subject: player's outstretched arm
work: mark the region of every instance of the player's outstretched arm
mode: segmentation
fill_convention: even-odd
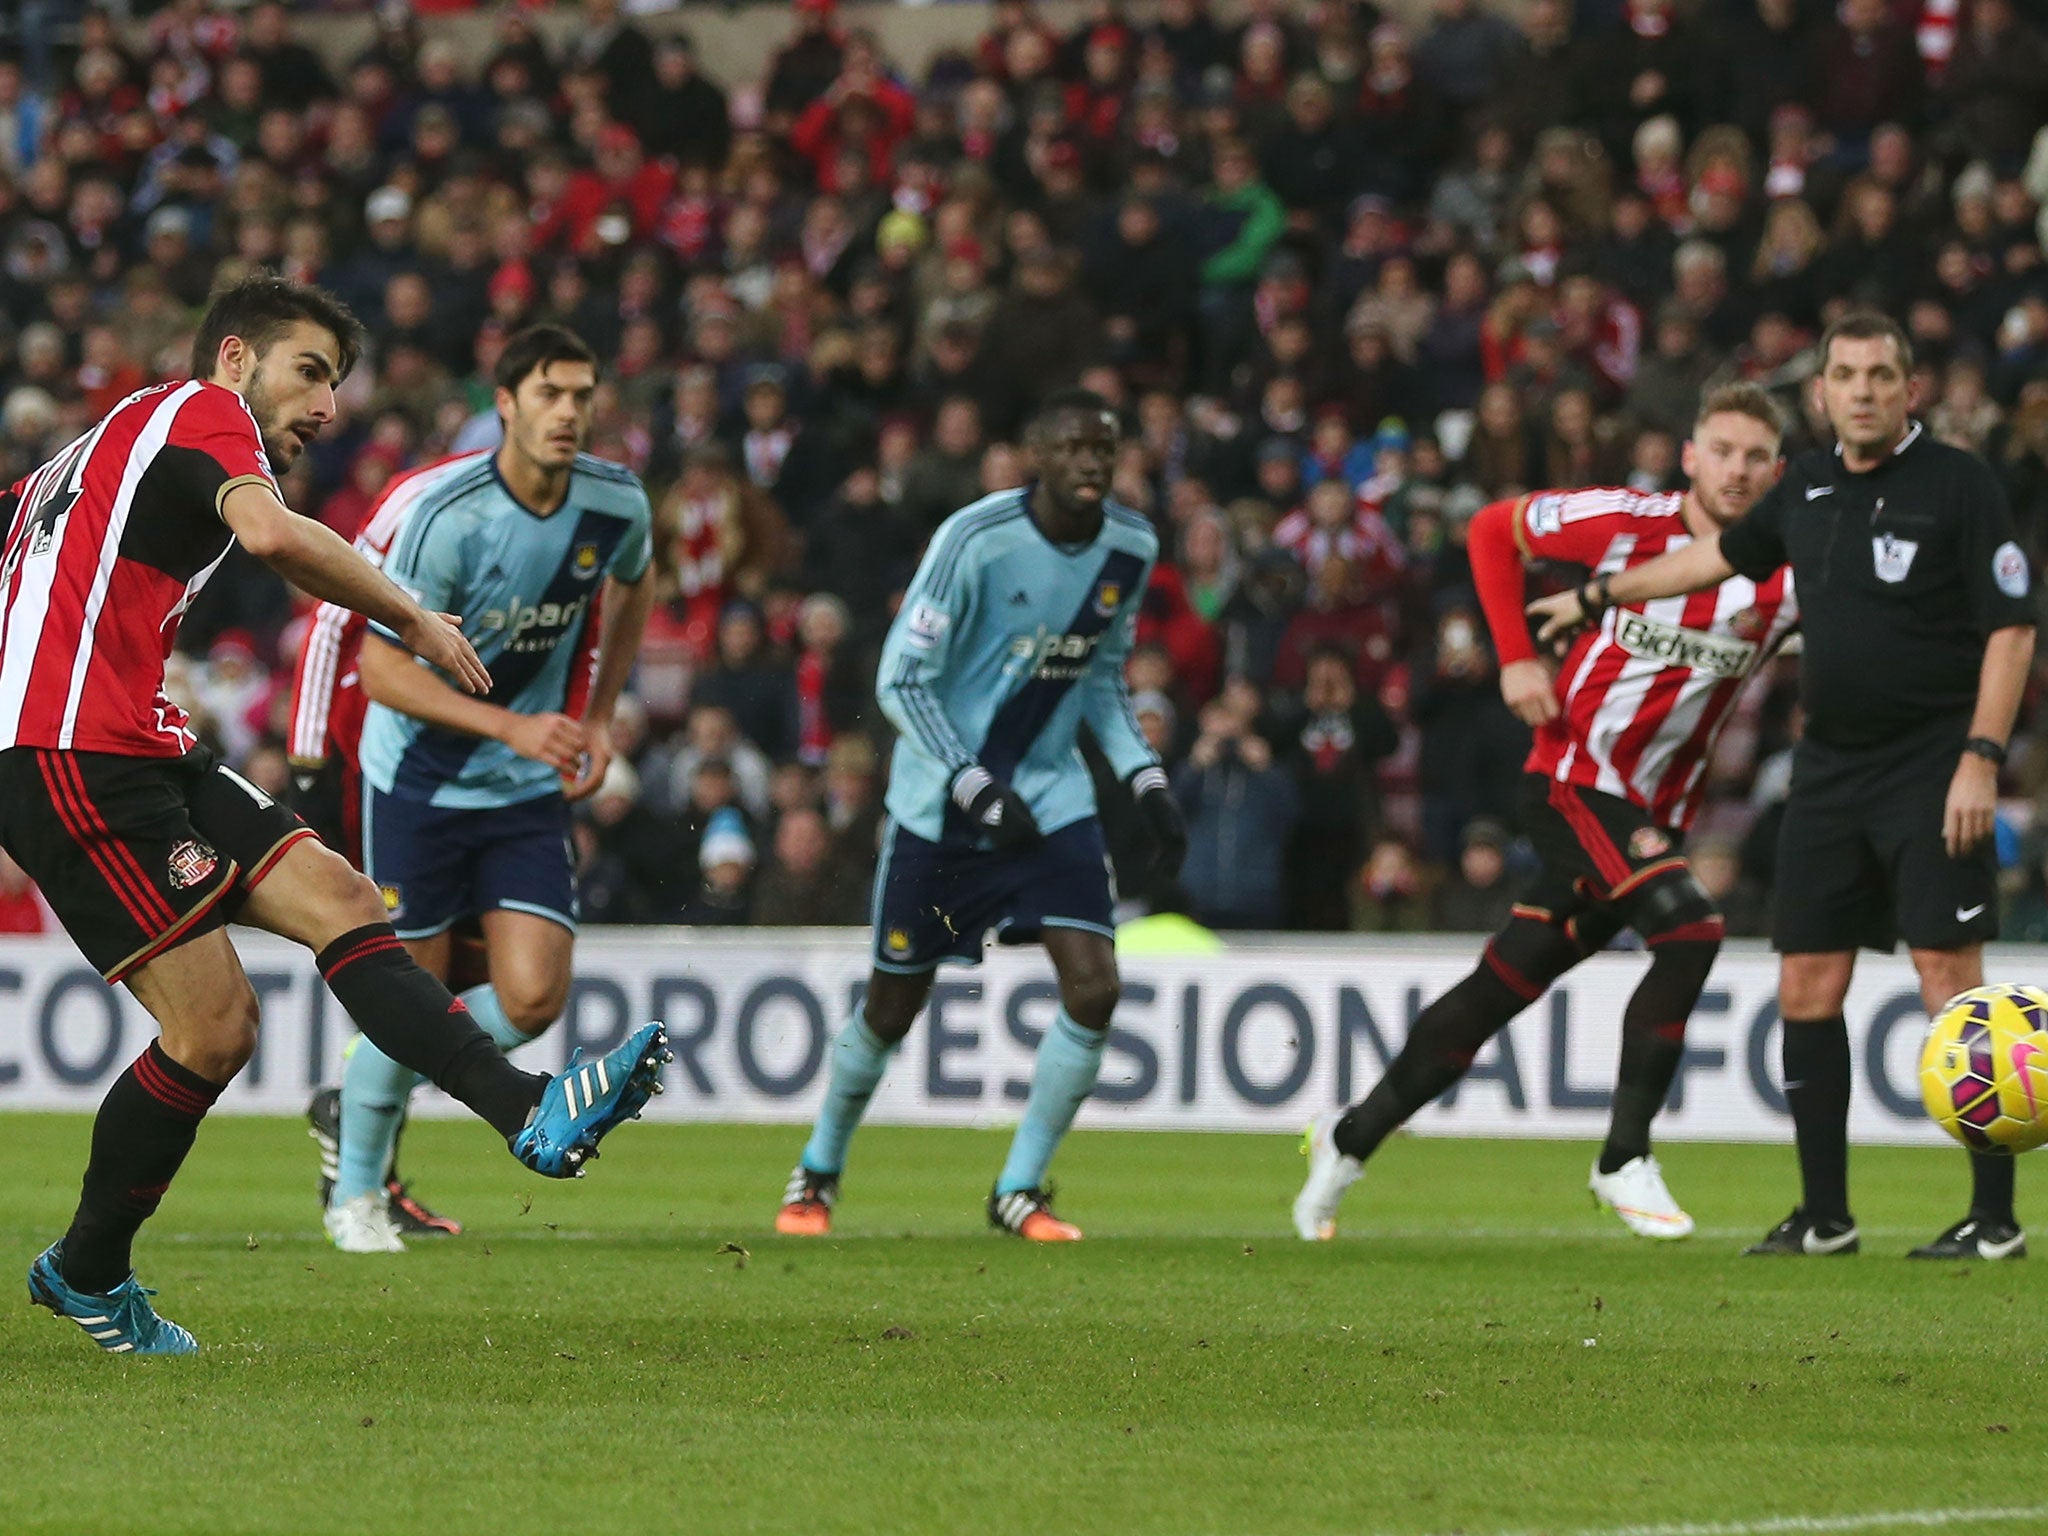
[[[235,486],[224,498],[220,515],[245,549],[311,596],[358,611],[396,634],[411,651],[451,675],[468,692],[481,695],[490,689],[490,675],[450,617],[428,612],[368,562],[348,542],[318,522],[292,512],[267,486],[251,482]]]
[[[603,624],[588,708],[584,713],[584,750],[579,774],[564,792],[572,803],[594,794],[604,779],[611,760],[610,727],[617,701],[632,671],[655,596],[655,575],[651,565],[636,582],[609,579],[601,608]]]
[[[1624,571],[1593,578],[1577,589],[1528,603],[1526,612],[1541,621],[1537,639],[1547,644],[1565,637],[1612,606],[1690,593],[1714,586],[1735,574],[1735,566],[1722,554],[1718,532]]]

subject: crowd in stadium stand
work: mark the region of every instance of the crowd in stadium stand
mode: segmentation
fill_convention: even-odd
[[[642,20],[591,0],[561,47],[509,6],[484,57],[465,56],[425,17],[385,6],[369,47],[334,61],[307,46],[291,8],[172,0],[132,28],[91,13],[53,51],[0,59],[0,486],[11,482],[134,388],[185,372],[192,319],[215,280],[263,264],[334,289],[366,320],[372,341],[335,424],[285,479],[291,503],[350,535],[395,472],[494,439],[489,370],[508,333],[544,317],[574,325],[608,362],[592,450],[640,472],[658,509],[660,604],[620,726],[625,752],[577,827],[591,921],[788,924],[863,920],[889,739],[870,692],[875,652],[925,539],[952,510],[1024,478],[1019,426],[1039,395],[1079,381],[1111,398],[1129,423],[1115,493],[1156,521],[1163,542],[1130,672],[1139,721],[1169,762],[1193,835],[1180,890],[1158,888],[1115,785],[1102,798],[1126,897],[1231,928],[1486,930],[1502,920],[1520,861],[1510,810],[1527,734],[1502,704],[1462,545],[1476,509],[1527,487],[1678,485],[1678,450],[1703,387],[1740,377],[1780,392],[1798,449],[1816,441],[1803,389],[1818,328],[1848,305],[1880,306],[1910,327],[1928,428],[1996,465],[2030,537],[2048,515],[2048,41],[2038,0],[1702,0],[1527,0],[1516,19],[1458,0],[1401,19],[1364,0],[1162,1],[1141,20],[1108,0],[1062,31],[1022,0],[997,0],[980,43],[905,72],[832,0],[763,10],[759,74],[712,80],[673,16]],[[173,682],[256,783],[285,790],[280,726],[304,604],[239,553],[186,620]],[[1788,660],[1722,739],[1694,854],[1737,933],[1761,932],[1796,714]],[[2048,939],[2041,840],[2028,827],[2048,773],[2034,731],[2024,718],[2002,828],[2012,938]]]

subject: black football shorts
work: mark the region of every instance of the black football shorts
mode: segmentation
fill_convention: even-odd
[[[1843,952],[1865,947],[1888,953],[1902,937],[1911,948],[1954,949],[1998,937],[1997,855],[1991,838],[1960,859],[1949,856],[1942,837],[1946,798],[1967,730],[1967,720],[1947,719],[1882,746],[1848,750],[1804,739],[1795,750],[1793,779],[1780,833],[1772,940],[1775,949],[1789,953]]]
[[[291,845],[315,834],[295,815],[201,748],[172,759],[20,747],[0,751],[0,842],[35,882],[87,960],[110,982],[119,981],[159,954],[223,925]]]
[[[1625,925],[1633,897],[1660,874],[1686,867],[1679,833],[1658,825],[1643,808],[1622,797],[1529,772],[1523,776],[1519,801],[1520,822],[1542,863],[1517,900],[1515,914],[1567,927],[1590,949],[1599,949]]]

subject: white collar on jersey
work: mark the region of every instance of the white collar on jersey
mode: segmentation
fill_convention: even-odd
[[[1891,451],[1891,456],[1896,457],[1908,449],[1920,436],[1924,430],[1922,421],[1915,419],[1911,419],[1906,433]],[[1842,447],[1839,441],[1835,445],[1834,453],[1838,459],[1842,457]]]

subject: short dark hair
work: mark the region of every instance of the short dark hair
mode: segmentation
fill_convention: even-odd
[[[493,378],[495,386],[514,393],[528,376],[557,362],[582,362],[597,368],[597,358],[593,349],[576,333],[564,326],[543,323],[525,328],[508,339],[494,369]]]
[[[1715,389],[1702,396],[1694,426],[1704,423],[1711,415],[1733,413],[1747,416],[1766,426],[1772,433],[1782,439],[1786,429],[1785,415],[1767,390],[1758,384],[1737,381]]]
[[[1914,351],[1909,335],[1897,321],[1882,313],[1870,310],[1851,311],[1825,328],[1819,343],[1818,357],[1820,369],[1825,372],[1833,344],[1838,338],[1867,339],[1889,338],[1893,341],[1903,372],[1910,374],[1914,366]]]
[[[1115,418],[1117,413],[1108,400],[1095,391],[1076,387],[1056,391],[1044,398],[1032,416],[1031,427],[1034,432],[1042,431],[1061,414],[1071,411],[1082,414],[1105,414]]]
[[[361,323],[340,299],[316,286],[294,282],[269,271],[258,271],[214,293],[199,324],[192,357],[192,377],[203,381],[211,378],[223,341],[237,335],[259,354],[289,325],[307,320],[331,332],[339,350],[339,377],[346,378],[361,356],[364,332]]]

